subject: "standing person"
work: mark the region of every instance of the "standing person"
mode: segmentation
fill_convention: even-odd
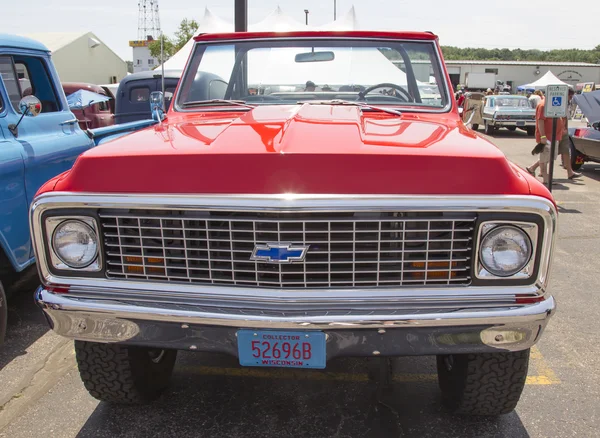
[[[546,145],[540,155],[539,160],[530,167],[525,168],[530,174],[535,175],[535,168],[540,167],[542,177],[544,184],[549,184],[548,164],[553,162],[558,151],[558,145],[556,143],[555,156],[551,158],[551,149],[552,141],[558,142],[563,137],[564,131],[564,121],[562,118],[557,120],[556,138],[552,138],[552,131],[553,119],[549,118],[546,118],[544,109],[545,103],[543,99],[536,108],[536,141],[538,144],[542,143]],[[575,177],[571,177],[568,179],[572,179]]]
[[[567,171],[568,175],[568,179],[572,180],[581,176],[581,174],[574,172],[572,168],[572,164],[570,156],[570,141],[568,131],[568,120],[569,116],[562,119],[564,128],[562,137],[557,137],[561,139],[558,146],[558,151],[561,155],[563,165]],[[570,104],[575,92],[571,89],[569,89],[568,100]]]
[[[541,90],[537,90],[529,97],[529,101],[532,107],[537,109],[537,107],[542,100],[541,94]]]

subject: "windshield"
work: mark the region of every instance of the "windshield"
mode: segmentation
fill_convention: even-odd
[[[497,101],[497,106],[502,107],[512,107],[527,108],[531,108],[531,105],[528,99],[524,97],[525,98],[500,98],[496,99]]]
[[[197,44],[182,83],[177,102],[179,109],[188,110],[209,100],[231,100],[256,105],[295,104],[307,101],[345,100],[400,107],[405,111],[412,107],[416,110],[445,108],[448,101],[441,68],[433,42],[374,41],[351,39],[329,40],[290,40],[275,39],[256,41],[241,41],[230,43]]]

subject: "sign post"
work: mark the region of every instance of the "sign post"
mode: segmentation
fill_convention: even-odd
[[[552,192],[553,177],[554,171],[554,165],[557,143],[557,142],[561,140],[556,138],[557,125],[557,119],[567,117],[568,97],[569,85],[548,85],[546,90],[545,109],[545,118],[553,118],[551,141],[551,145],[549,169],[548,190]]]

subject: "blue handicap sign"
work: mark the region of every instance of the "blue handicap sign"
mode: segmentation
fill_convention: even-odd
[[[556,96],[552,98],[552,106],[554,107],[558,107],[562,106],[562,97],[560,96]]]

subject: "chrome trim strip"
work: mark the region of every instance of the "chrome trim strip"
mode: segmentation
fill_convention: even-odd
[[[36,301],[48,314],[68,312],[74,316],[79,313],[83,316],[90,317],[95,315],[104,319],[155,321],[244,328],[264,328],[275,329],[279,328],[302,329],[336,329],[414,327],[452,327],[476,325],[487,326],[495,326],[509,324],[521,325],[534,322],[546,323],[555,310],[555,300],[551,297],[538,303],[519,307],[503,306],[492,308],[483,308],[464,310],[459,309],[436,313],[420,313],[397,315],[366,311],[361,315],[332,315],[280,317],[270,315],[230,314],[153,307],[152,304],[141,306],[106,300],[80,299],[52,293],[40,286],[36,294]]]
[[[527,195],[437,196],[349,195],[299,195],[295,194],[267,195],[143,195],[138,194],[51,192],[37,197],[32,204],[30,224],[40,275],[44,284],[106,288],[148,292],[183,293],[229,297],[260,299],[315,299],[327,297],[347,300],[378,296],[386,300],[404,296],[431,294],[449,296],[467,301],[477,297],[513,297],[517,295],[539,296],[545,294],[556,228],[557,213],[553,203],[545,198]],[[411,211],[496,212],[500,213],[515,212],[538,214],[543,218],[544,228],[540,267],[537,278],[529,286],[468,286],[429,288],[387,288],[317,289],[312,291],[289,289],[284,290],[235,287],[205,286],[110,280],[103,278],[83,278],[54,276],[48,269],[41,229],[41,217],[44,212],[51,209],[125,208],[165,209],[201,209],[212,210],[297,212],[308,211],[383,211],[396,210]]]

